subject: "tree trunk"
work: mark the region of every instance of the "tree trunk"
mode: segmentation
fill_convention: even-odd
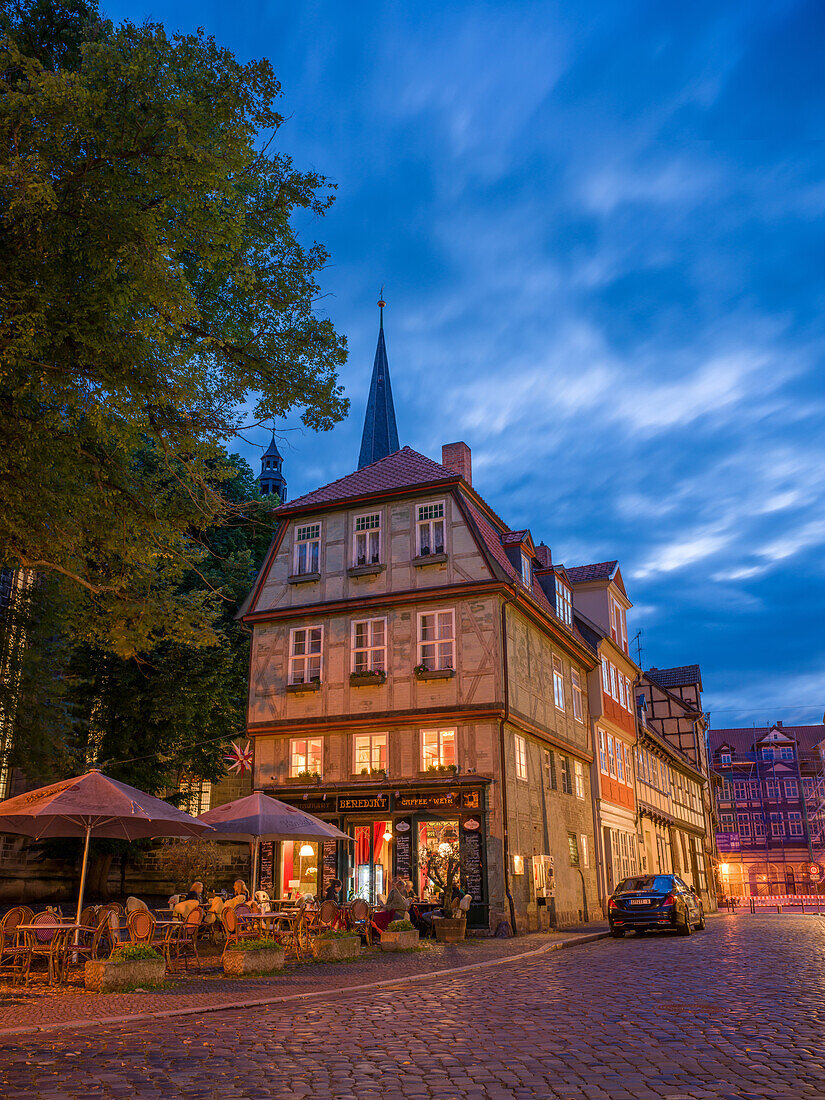
[[[89,868],[87,875],[86,893],[90,897],[101,898],[105,900],[109,897],[108,884],[108,877],[113,857],[111,853],[90,854]]]

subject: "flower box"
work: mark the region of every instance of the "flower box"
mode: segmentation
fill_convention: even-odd
[[[250,948],[242,946],[238,948],[233,947],[223,952],[223,971],[226,976],[241,976],[255,974],[267,974],[283,969],[285,961],[285,953],[283,948],[274,944],[271,946]]]
[[[381,934],[380,945],[382,951],[397,951],[413,949],[419,945],[419,933],[417,929],[395,931],[397,932],[386,931]]]
[[[315,572],[311,573],[305,573],[292,575],[288,577],[288,583],[291,585],[295,585],[320,581],[321,576],[319,572]]]
[[[366,671],[364,672],[354,672],[350,674],[349,683],[353,686],[376,686],[386,682],[386,672],[382,671]]]
[[[455,676],[455,669],[442,669],[434,670],[415,668],[415,673],[416,679],[420,681],[441,680],[449,679]]]
[[[426,555],[421,555],[412,559],[412,564],[418,568],[431,565],[446,563],[448,560],[448,555],[443,552]]]
[[[386,569],[386,565],[378,563],[372,563],[349,568],[347,571],[348,577],[362,577],[378,575]]]
[[[302,785],[319,784],[321,777],[318,773],[304,773],[296,776],[289,776],[284,778],[283,782],[289,785]]]
[[[466,929],[466,918],[455,918],[433,917],[433,927],[435,935],[437,941],[443,943],[456,943],[465,939]]]
[[[361,939],[359,934],[327,936],[322,935],[312,940],[312,950],[315,957],[322,961],[331,961],[357,957],[361,950]]]
[[[286,684],[286,693],[297,693],[295,694],[320,691],[321,685],[320,681],[311,681],[306,683],[294,684]]]
[[[118,992],[134,988],[146,988],[163,984],[167,965],[162,957],[142,959],[120,959],[115,956],[107,959],[90,960],[85,963],[84,974],[84,984],[86,989],[102,993]]]

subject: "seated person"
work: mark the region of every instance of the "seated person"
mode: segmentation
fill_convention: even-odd
[[[244,881],[237,878],[233,885],[233,895],[225,902],[225,906],[234,908],[239,905],[248,905],[251,897]]]
[[[206,902],[204,883],[200,880],[196,880],[192,884],[191,888],[182,899],[184,901],[195,901],[199,904],[205,904]]]
[[[324,895],[324,900],[328,901],[332,901],[340,905],[341,901],[342,883],[340,879],[333,879],[327,888]]]
[[[404,919],[410,907],[410,901],[406,893],[406,883],[404,879],[399,877],[392,881],[390,891],[382,908],[386,912],[394,913],[392,919]]]

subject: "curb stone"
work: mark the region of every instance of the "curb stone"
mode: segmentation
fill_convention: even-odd
[[[217,1012],[240,1011],[272,1005],[324,997],[332,993],[340,996],[342,991],[324,989],[257,999],[240,1004],[236,1001],[210,1005],[105,1017],[71,1019],[52,1024],[0,1029],[0,1038],[37,1034],[45,1034],[83,1028],[142,1022]],[[561,939],[517,954],[451,968],[351,986],[343,991],[346,995],[441,978],[495,967],[607,938],[609,931],[576,934],[574,938]]]

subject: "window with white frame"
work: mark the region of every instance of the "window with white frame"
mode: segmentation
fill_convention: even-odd
[[[614,665],[610,664],[611,694],[614,700],[618,701],[619,697],[618,691],[617,674],[617,670]]]
[[[356,516],[354,520],[353,541],[353,566],[357,567],[380,563],[381,548],[381,517],[379,512]]]
[[[771,812],[770,817],[771,837],[781,837],[784,835],[783,816],[781,812]]]
[[[290,740],[290,776],[295,779],[305,773],[322,775],[323,738],[303,738]]]
[[[612,734],[608,733],[607,738],[608,753],[609,773],[611,777],[616,778],[616,769],[615,758],[614,739]]]
[[[733,832],[735,827],[735,821],[733,813],[721,813],[720,818],[721,830],[724,832]]]
[[[803,836],[803,824],[802,813],[797,811],[788,811],[788,830],[790,836],[800,837]]]
[[[185,811],[193,816],[198,816],[210,810],[212,785],[210,781],[195,777],[190,777],[181,783],[181,792],[185,797]]]
[[[796,779],[784,779],[783,782],[784,794],[786,799],[797,799],[799,796],[798,785]]]
[[[628,746],[624,746],[626,776],[626,782],[628,785],[632,785],[632,776],[633,776],[630,751]]]
[[[816,795],[816,789],[814,777],[803,777],[803,790],[805,799],[808,800],[814,799]]]
[[[521,553],[521,578],[524,585],[528,588],[532,588],[532,568],[529,556],[523,551]]]
[[[578,867],[580,860],[576,834],[568,831],[568,846],[569,862],[571,866]]]
[[[619,698],[618,700],[623,709],[629,709],[626,701],[625,690],[625,679],[622,673],[618,672],[618,690]]]
[[[584,775],[582,763],[576,759],[574,762],[574,787],[576,796],[581,799],[584,799],[585,795],[584,786]]]
[[[320,569],[320,546],[321,526],[320,522],[296,527],[294,554],[294,574],[299,575],[317,573]]]
[[[386,771],[387,765],[387,734],[383,733],[373,734],[354,735],[354,774],[366,774],[377,771]]]
[[[614,597],[610,596],[610,611],[611,633],[614,641],[627,652],[627,639],[625,611]]]
[[[733,790],[731,782],[729,780],[725,779],[722,784],[722,788],[720,798],[724,801],[731,801],[733,798]]]
[[[739,801],[747,799],[747,785],[746,781],[734,781],[733,786],[734,798]]]
[[[571,672],[572,694],[572,705],[574,718],[579,721],[583,721],[583,694],[581,684],[581,678],[578,670],[572,669]]]
[[[322,662],[323,625],[295,628],[290,631],[289,684],[303,684],[321,680]]]
[[[766,835],[766,827],[764,817],[760,814],[753,814],[753,836],[757,839],[764,839]]]
[[[624,769],[623,746],[621,741],[617,738],[615,742],[617,773],[617,777],[620,782],[624,783]]]
[[[369,671],[378,672],[386,672],[386,636],[387,628],[386,619],[382,618],[352,621],[352,671],[356,673]]]
[[[605,743],[605,735],[603,730],[599,729],[598,731],[599,747],[600,769],[603,773],[607,774],[607,765]]]
[[[720,764],[731,764],[731,751],[723,751],[720,755]]]
[[[626,709],[632,714],[634,710],[633,701],[633,690],[631,682],[629,678],[625,677],[626,697]]]
[[[770,780],[765,780],[766,797],[770,800],[779,800],[779,784],[778,780],[768,779]]]
[[[604,692],[608,694],[610,693],[610,666],[605,656],[601,657],[602,667],[602,683]]]
[[[556,574],[555,582],[556,604],[556,611],[559,618],[569,626],[572,626],[573,618],[572,593],[567,584]]]
[[[740,814],[737,819],[738,825],[739,835],[745,838],[750,838],[751,834],[751,819],[749,814]]]
[[[417,556],[425,556],[444,553],[445,547],[444,530],[444,501],[417,506]]]
[[[454,728],[447,729],[436,729],[422,730],[422,756],[423,770],[426,771],[431,768],[446,767],[454,767],[456,763],[456,733]]]
[[[768,761],[773,761],[774,759],[775,751],[773,747],[763,747],[761,750],[761,756],[763,760]]]
[[[527,769],[527,748],[525,738],[519,735],[515,735],[514,739],[515,745],[515,767],[517,779],[527,780],[528,776]]]
[[[455,668],[454,652],[455,640],[454,609],[449,610],[418,613],[418,664],[430,671]]]
[[[563,712],[564,709],[564,691],[563,668],[562,662],[559,657],[553,656],[553,675],[554,697],[555,707]]]
[[[779,747],[779,760],[794,760],[794,748],[790,745],[784,745]]]
[[[749,798],[752,800],[758,800],[760,796],[759,791],[759,780],[748,781],[748,788]]]

